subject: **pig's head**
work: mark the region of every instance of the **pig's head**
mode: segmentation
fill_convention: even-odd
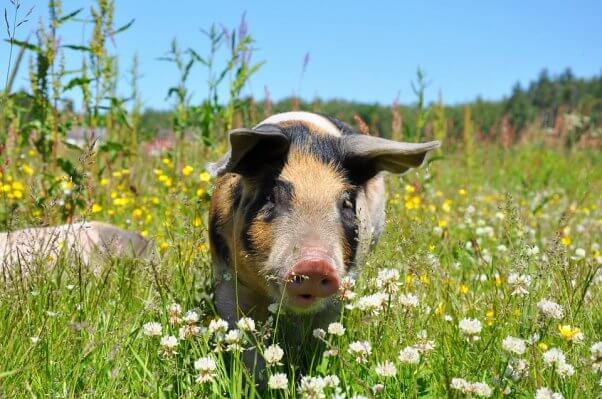
[[[230,150],[222,159],[209,167],[216,176],[230,175],[234,182],[227,203],[231,208],[232,229],[228,245],[232,254],[230,260],[241,283],[248,285],[297,312],[312,312],[321,309],[327,301],[336,296],[343,278],[354,272],[366,251],[371,239],[370,201],[384,201],[384,197],[372,198],[365,193],[381,172],[403,173],[422,164],[428,151],[437,147],[439,142],[420,144],[401,143],[381,138],[353,133],[347,125],[335,120],[312,114],[296,113],[298,118],[286,118],[281,114],[268,119],[253,129],[237,129],[229,132]]]

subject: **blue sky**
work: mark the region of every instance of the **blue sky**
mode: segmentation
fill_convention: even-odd
[[[146,107],[169,108],[166,91],[177,79],[174,66],[156,59],[166,52],[174,36],[184,48],[192,47],[203,53],[207,51],[207,43],[198,30],[216,23],[235,28],[245,10],[250,32],[256,41],[253,61],[265,60],[266,64],[252,79],[245,92],[261,99],[266,85],[276,100],[299,91],[303,98],[341,98],[366,102],[391,103],[399,91],[402,104],[414,100],[410,84],[420,66],[428,76],[427,100],[433,100],[440,90],[446,103],[469,101],[479,96],[488,99],[498,99],[507,94],[516,81],[526,83],[535,78],[544,66],[552,73],[558,73],[570,66],[577,76],[586,77],[602,72],[602,1],[506,1],[502,2],[436,1],[302,1],[158,1],[117,0],[116,27],[136,17],[133,28],[119,36],[112,50],[119,55],[122,72],[129,68],[133,54],[138,53],[143,77],[140,83],[143,102]],[[22,0],[23,10],[35,5],[32,20],[17,31],[17,38],[23,38],[36,27],[39,18],[46,18],[46,2]],[[79,25],[65,26],[61,33],[63,43],[80,44],[88,33]],[[199,68],[191,76],[190,85],[197,101],[204,96],[206,73]],[[9,47],[4,41],[0,46],[0,72],[6,72]],[[92,2],[64,0],[64,11],[70,11],[82,7],[89,8]],[[298,83],[305,53],[310,53],[310,60],[300,87]],[[27,85],[24,72],[17,81],[16,89]],[[80,59],[76,56],[68,58],[70,66],[76,66]],[[1,4],[11,9],[9,0],[2,0]],[[125,75],[119,83],[127,87]]]

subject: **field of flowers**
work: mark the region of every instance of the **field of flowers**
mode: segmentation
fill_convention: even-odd
[[[83,398],[158,397],[415,398],[505,397],[518,398],[602,398],[602,156],[592,152],[561,152],[542,148],[518,147],[507,151],[486,146],[477,151],[469,163],[462,153],[438,156],[426,167],[402,177],[390,177],[386,232],[356,281],[345,281],[340,297],[347,304],[340,320],[325,331],[307,331],[303,350],[289,347],[282,337],[289,317],[275,307],[273,319],[265,325],[243,318],[233,331],[216,315],[211,292],[211,271],[207,240],[207,210],[213,179],[204,169],[205,161],[217,158],[223,147],[211,153],[193,146],[165,157],[130,156],[117,163],[94,161],[102,155],[81,153],[72,157],[77,179],[45,168],[36,151],[23,149],[0,174],[1,212],[11,229],[83,218],[110,222],[155,240],[159,255],[157,262],[113,259],[97,274],[67,259],[40,259],[40,270],[25,278],[5,279],[0,294],[0,397],[74,397]],[[255,345],[268,364],[264,391],[256,389],[241,361],[242,352]],[[303,361],[310,367],[302,376],[296,365]],[[39,203],[40,196],[53,200]]]

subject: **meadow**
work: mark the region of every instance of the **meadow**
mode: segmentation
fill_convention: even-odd
[[[339,297],[346,304],[341,319],[324,330],[307,331],[302,353],[281,338],[289,316],[275,305],[273,318],[264,325],[245,318],[232,330],[216,314],[212,291],[212,273],[207,234],[207,214],[214,180],[204,167],[226,151],[225,131],[233,127],[255,123],[263,116],[252,99],[240,94],[259,64],[249,65],[243,61],[253,41],[244,28],[224,33],[210,28],[206,34],[213,47],[208,57],[173,45],[166,60],[174,63],[181,79],[170,89],[173,147],[152,152],[140,127],[141,113],[133,62],[131,95],[120,97],[114,88],[119,74],[106,42],[129,25],[114,28],[112,18],[113,2],[99,1],[91,16],[93,32],[89,43],[60,47],[65,54],[84,54],[82,69],[75,76],[66,74],[55,47],[62,24],[73,22],[77,14],[63,12],[55,1],[51,29],[42,28],[38,43],[16,41],[12,26],[13,50],[32,53],[29,95],[11,93],[9,79],[0,99],[0,223],[2,231],[82,220],[101,220],[138,233],[154,241],[158,256],[151,260],[109,258],[100,270],[92,270],[67,255],[37,259],[35,270],[26,276],[17,269],[2,270],[0,296],[0,398],[115,398],[138,397],[179,398],[465,398],[602,398],[602,156],[599,149],[551,145],[533,141],[511,143],[480,140],[476,135],[469,106],[464,107],[462,137],[446,137],[446,123],[443,107],[423,105],[419,88],[411,126],[401,127],[401,119],[394,108],[390,136],[409,141],[440,138],[445,145],[424,167],[400,177],[388,176],[387,230],[356,280],[345,281]],[[193,64],[211,68],[206,101],[190,105],[186,78]],[[258,390],[240,358],[253,346],[267,361],[266,390]],[[76,126],[106,133],[105,137],[77,146],[67,140],[69,131]],[[78,112],[62,103],[66,92],[80,89],[82,102]],[[209,61],[218,49],[230,57],[221,70]],[[220,84],[227,86],[228,98],[218,98]],[[346,121],[368,129],[361,117]],[[302,360],[310,366],[302,375],[297,365]],[[262,112],[268,114],[272,105],[266,100]],[[305,106],[293,100],[293,109]]]
[[[553,397],[535,393],[544,387],[568,397],[600,397],[602,280],[600,244],[602,217],[600,154],[588,153],[563,154],[541,148],[519,148],[504,152],[496,148],[485,148],[474,155],[479,168],[468,167],[463,154],[449,154],[434,160],[424,170],[389,179],[388,222],[385,234],[355,284],[342,294],[347,305],[339,323],[323,333],[307,332],[307,339],[326,341],[325,353],[312,353],[311,379],[299,380],[293,359],[279,359],[278,350],[259,349],[275,362],[268,371],[282,379],[265,393],[254,391],[240,360],[240,351],[250,348],[253,336],[262,336],[287,351],[286,342],[279,341],[276,320],[286,321],[286,315],[274,315],[274,324],[259,325],[236,334],[220,325],[212,303],[210,258],[206,238],[206,214],[212,183],[201,158],[177,165],[168,157],[134,162],[128,167],[105,172],[100,179],[88,182],[94,198],[84,218],[107,221],[154,238],[161,256],[156,263],[112,259],[98,276],[68,258],[40,260],[40,271],[26,278],[6,282],[0,297],[2,350],[0,354],[2,395],[10,397],[325,397],[521,397]],[[11,170],[2,174],[4,200],[25,226],[35,217],[33,189],[39,178],[37,156],[25,151]],[[79,194],[66,179],[60,181],[60,196],[54,207],[66,206]],[[44,269],[45,261],[53,265],[51,272]]]

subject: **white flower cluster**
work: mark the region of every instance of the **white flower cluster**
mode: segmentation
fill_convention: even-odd
[[[507,281],[509,285],[513,290],[511,294],[513,296],[526,296],[529,292],[529,288],[531,284],[531,276],[527,275],[515,273],[511,273],[508,277]]]
[[[400,304],[404,307],[407,308],[414,308],[419,306],[419,299],[416,295],[409,293],[405,294],[400,294],[399,299]]]
[[[556,348],[552,348],[543,353],[543,357],[544,363],[548,366],[553,366],[560,377],[568,377],[572,376],[575,372],[574,367],[568,363],[566,361],[565,355],[562,350]]]
[[[206,357],[202,357],[194,362],[194,367],[197,372],[198,370],[198,375],[196,379],[196,383],[205,383],[210,381],[214,379],[216,375],[215,372],[217,368],[217,365],[214,359],[208,356]]]
[[[399,359],[401,363],[410,364],[414,365],[419,363],[420,361],[420,352],[416,348],[412,346],[408,346],[400,351],[399,355]]]
[[[476,319],[465,318],[465,319],[460,320],[459,324],[459,328],[463,335],[470,341],[475,341],[480,339],[479,335],[482,329],[482,325],[480,321]]]
[[[382,293],[375,293],[375,294],[364,296],[358,299],[356,306],[358,309],[372,313],[374,315],[378,315],[384,306],[387,302],[389,295]]]
[[[523,355],[526,350],[526,343],[524,339],[508,336],[502,341],[502,348],[506,351],[518,355]]]
[[[561,393],[555,392],[550,389],[546,387],[542,387],[544,388],[540,388],[536,391],[535,398],[536,399],[564,399],[564,397]]]
[[[538,302],[537,306],[540,312],[547,318],[559,320],[564,317],[564,310],[562,306],[555,302],[547,299],[543,299]]]
[[[591,358],[592,364],[592,370],[596,372],[602,372],[602,341],[600,341],[593,344],[590,349],[591,355],[590,360]]]
[[[324,398],[325,396],[324,390],[330,388],[335,388],[339,386],[340,382],[339,378],[335,375],[329,375],[324,377],[316,376],[303,376],[298,387],[298,391],[303,398],[311,399],[318,398]]]
[[[280,361],[283,357],[284,353],[283,349],[277,344],[273,344],[269,346],[264,350],[263,356],[267,364],[271,366],[276,365],[281,365]]]
[[[396,293],[399,288],[400,272],[396,269],[386,268],[379,270],[376,280],[376,287],[380,290],[390,294]]]
[[[353,355],[354,355],[357,362],[362,363],[366,362],[367,358],[371,354],[372,350],[370,343],[367,341],[354,341],[349,345],[348,352]]]
[[[382,377],[393,377],[395,376],[397,371],[395,366],[393,362],[388,361],[386,361],[382,363],[378,363],[375,368],[375,373],[378,375]]]
[[[491,396],[493,392],[492,388],[488,384],[481,382],[470,382],[464,379],[460,378],[453,378],[451,381],[450,386],[452,389],[457,390],[465,394],[471,394],[476,396],[481,397],[487,398]]]

